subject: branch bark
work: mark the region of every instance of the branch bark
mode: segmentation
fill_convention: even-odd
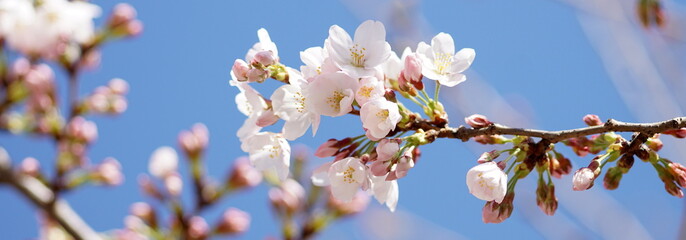
[[[610,119],[603,125],[574,129],[555,131],[548,131],[532,129],[514,128],[498,124],[493,124],[487,127],[477,129],[461,126],[457,128],[452,128],[448,127],[442,128],[436,127],[425,121],[419,120],[410,123],[407,129],[412,130],[423,129],[427,134],[427,138],[454,138],[466,141],[473,137],[484,135],[514,135],[536,137],[547,140],[553,143],[572,138],[608,132],[630,132],[641,133],[649,136],[669,130],[673,130],[686,127],[686,117],[678,117],[669,120],[651,123],[628,123]]]
[[[7,153],[4,149],[0,147],[0,184],[6,184],[14,188],[27,198],[37,207],[41,209],[60,224],[75,240],[98,240],[102,239],[90,226],[83,221],[80,217],[70,206],[64,199],[55,199],[55,193],[38,180],[32,177],[20,175],[12,171],[11,162]]]

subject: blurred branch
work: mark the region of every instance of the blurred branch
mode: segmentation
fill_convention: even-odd
[[[93,239],[94,240],[103,239],[91,228],[90,228],[70,206],[67,202],[61,199],[55,199],[55,193],[38,180],[32,177],[16,174],[12,169],[10,160],[8,155],[4,149],[0,148],[0,184],[6,184],[13,187],[32,202],[35,206],[41,209],[60,224],[74,239],[79,240]]]

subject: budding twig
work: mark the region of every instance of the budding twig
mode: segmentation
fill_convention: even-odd
[[[426,120],[418,120],[410,123],[407,129],[416,130],[421,129],[427,132],[427,136],[438,138],[457,138],[466,141],[473,137],[484,135],[516,135],[521,136],[536,137],[547,140],[553,143],[572,138],[609,132],[632,132],[644,134],[649,137],[657,133],[686,127],[686,117],[678,117],[664,121],[651,123],[628,123],[610,119],[603,125],[574,129],[555,131],[548,131],[532,129],[514,128],[498,124],[493,124],[487,127],[477,129],[461,126],[457,128],[452,128],[448,127],[440,128],[433,125]]]
[[[32,177],[15,174],[12,170],[10,162],[6,154],[0,153],[0,184],[7,184],[13,187],[20,192],[32,202],[37,207],[41,209],[60,224],[64,229],[68,233],[77,240],[82,240],[91,239],[98,240],[102,238],[87,224],[81,218],[70,206],[67,202],[62,199],[55,199],[55,193],[38,180]],[[0,148],[0,152],[5,150]]]

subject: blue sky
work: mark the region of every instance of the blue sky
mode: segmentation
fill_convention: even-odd
[[[115,77],[126,79],[131,87],[128,112],[116,117],[91,117],[98,123],[99,137],[90,152],[91,159],[97,162],[112,155],[123,163],[126,182],[117,188],[84,187],[66,195],[76,211],[98,231],[121,228],[130,203],[148,200],[139,192],[136,181],[138,175],[147,171],[147,161],[153,150],[162,145],[176,146],[177,133],[197,122],[205,123],[210,131],[210,145],[206,160],[211,175],[220,180],[226,175],[233,160],[242,154],[235,133],[245,117],[236,110],[233,100],[237,90],[228,86],[229,72],[234,59],[244,57],[247,50],[257,41],[256,30],[265,27],[278,47],[282,62],[293,67],[300,66],[299,51],[322,44],[330,26],[336,24],[351,32],[366,19],[385,20],[390,5],[385,2],[361,7],[359,1],[303,1],[299,4],[289,4],[282,1],[131,1],[145,25],[144,33],[137,38],[110,44],[103,49],[102,66],[82,77],[81,96]],[[454,37],[458,49],[464,47],[475,48],[477,55],[466,82],[441,94],[454,126],[460,125],[464,114],[483,113],[458,111],[458,105],[476,106],[492,99],[487,95],[466,99],[460,93],[469,92],[479,82],[491,85],[515,111],[527,115],[526,126],[552,130],[582,127],[581,117],[588,113],[629,121],[637,121],[622,101],[609,78],[599,57],[580,26],[575,10],[559,2],[532,0],[528,1],[425,1],[418,4],[415,19],[424,19],[419,40],[427,41],[438,32],[446,32]],[[534,180],[532,176],[518,187],[515,210],[511,218],[502,224],[482,224],[481,219],[482,202],[469,194],[463,178],[482,150],[491,150],[472,142],[463,143],[455,140],[441,140],[423,149],[422,158],[406,178],[400,180],[399,215],[411,214],[414,223],[421,222],[428,229],[440,229],[466,238],[479,239],[514,236],[518,238],[533,239],[551,237],[540,232],[545,222],[570,224],[554,226],[587,238],[601,238],[603,231],[593,227],[598,223],[576,215],[573,211],[605,211],[591,207],[583,209],[561,207],[556,217],[545,216],[535,205]],[[577,192],[560,196],[561,205],[607,193],[617,199],[610,205],[621,207],[637,218],[652,238],[671,239],[676,236],[683,204],[681,200],[667,195],[651,166],[637,161],[630,173],[624,177],[619,189],[611,192],[603,189],[600,183],[588,192]],[[204,215],[213,222],[226,207],[233,206],[250,212],[253,218],[251,229],[242,239],[257,239],[280,233],[268,208],[267,187],[263,186],[227,199]],[[0,235],[4,239],[24,239],[37,237],[36,211],[12,190],[0,186]],[[53,163],[54,148],[47,139],[2,136],[0,142],[16,161],[28,156],[37,157],[46,167]],[[306,136],[296,141],[314,148],[326,139],[344,137],[356,128],[336,128],[343,123],[357,124],[354,118],[336,119],[324,118],[318,134],[313,138]],[[326,239],[373,238],[357,231],[371,217],[367,214],[341,222],[324,233]],[[575,164],[575,169],[588,163],[591,157],[579,158],[565,151]],[[555,181],[557,189],[571,188],[570,177]],[[115,3],[108,1],[96,1],[107,14]],[[514,122],[505,115],[490,119],[506,123]],[[259,87],[264,92],[277,86],[273,82]],[[312,164],[317,165],[326,160],[313,159]],[[381,208],[377,203],[371,202],[370,208]]]

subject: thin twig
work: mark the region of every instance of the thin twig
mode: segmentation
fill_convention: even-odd
[[[77,240],[98,240],[102,238],[87,224],[81,218],[70,206],[64,199],[55,199],[55,195],[52,190],[35,178],[28,176],[17,174],[12,170],[9,158],[5,150],[0,147],[0,184],[7,184],[13,187],[32,202],[35,206],[41,209],[60,224],[64,230]]]

